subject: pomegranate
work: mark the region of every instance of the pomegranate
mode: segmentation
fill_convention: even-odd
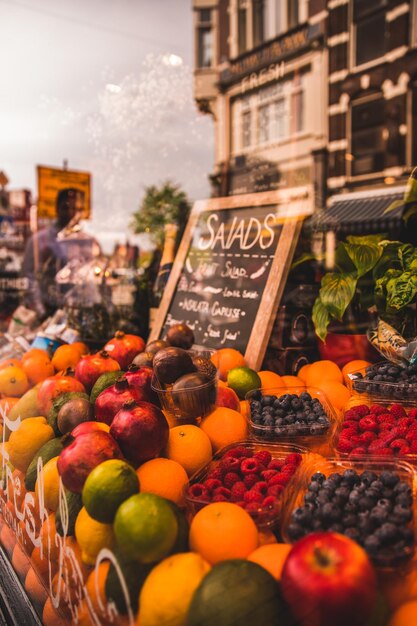
[[[160,454],[167,444],[169,435],[169,428],[167,420],[161,410],[153,404],[142,401],[128,404],[116,414],[110,428],[110,433],[114,438],[120,447],[127,460],[131,462],[135,467],[146,461],[156,457]]]
[[[107,372],[120,370],[120,366],[118,362],[112,358],[110,356],[106,351],[103,350],[95,354],[83,356],[76,366],[75,372],[75,376],[84,386],[87,391],[90,392],[96,381],[103,373]]]
[[[81,493],[84,484],[90,472],[98,465],[107,460],[114,459],[123,459],[123,456],[118,445],[110,434],[100,430],[94,430],[91,432],[74,437],[70,435],[65,436],[69,439],[64,442],[69,444],[62,451],[59,456],[57,464],[57,468],[63,483],[66,488],[75,493]]]
[[[148,400],[145,391],[138,387],[131,387],[127,379],[123,378],[101,392],[97,398],[94,405],[95,416],[97,421],[105,423],[109,425],[111,424],[115,415],[126,403],[137,400]]]
[[[104,350],[108,352],[112,358],[118,362],[122,370],[127,368],[131,363],[137,354],[143,351],[145,347],[145,341],[139,336],[130,334],[126,334],[122,331],[117,331],[112,339],[104,346]]]
[[[132,364],[123,377],[126,379],[131,387],[142,391],[145,397],[139,399],[151,402],[159,406],[159,402],[157,394],[152,390],[151,385],[153,371],[151,367],[145,366],[138,367],[138,366]]]
[[[66,371],[47,378],[41,382],[38,392],[38,403],[42,415],[47,416],[52,406],[54,399],[64,393],[71,392],[84,392],[86,391],[82,382],[73,376],[72,370],[66,370]]]
[[[93,421],[87,421],[89,422],[84,422],[75,427],[71,432],[71,436],[75,438],[76,437],[89,433],[93,431],[99,431],[97,430],[103,431],[107,433],[109,432],[109,426],[103,422]]]

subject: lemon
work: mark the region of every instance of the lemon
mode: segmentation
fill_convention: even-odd
[[[139,479],[133,467],[123,460],[113,459],[103,462],[94,468],[88,476],[82,491],[82,496],[83,504],[90,516],[97,521],[104,523],[112,523],[117,510],[122,502],[139,491]]]
[[[28,418],[21,422],[17,430],[10,434],[8,450],[11,462],[15,468],[25,473],[37,451],[48,441],[54,437],[54,432],[44,416]]]
[[[60,477],[57,468],[57,462],[59,457],[55,456],[44,465],[42,474],[37,479],[35,485],[35,492],[38,499],[38,492],[39,494],[40,481],[43,480],[44,498],[44,503],[47,508],[52,511],[56,511],[59,505],[59,491]]]
[[[244,400],[247,393],[255,389],[258,389],[262,387],[262,383],[261,379],[255,370],[244,366],[240,367],[237,367],[230,370],[227,376],[227,382],[229,387],[233,389],[241,400]]]
[[[199,554],[189,552],[169,556],[154,567],[146,579],[140,593],[139,600],[140,609],[137,623],[141,626],[184,626],[193,594],[206,574],[210,570],[210,566]]]
[[[120,505],[117,511],[114,522],[114,530],[117,542],[123,553],[144,563],[159,561],[169,555],[175,544],[178,534],[178,522],[170,502],[159,496],[148,493],[141,493],[132,496]]]
[[[89,516],[84,506],[78,514],[75,524],[75,536],[81,550],[81,558],[83,562],[88,565],[94,565],[97,557],[101,549],[106,548],[112,550],[115,542],[114,534],[112,525],[100,523]]]

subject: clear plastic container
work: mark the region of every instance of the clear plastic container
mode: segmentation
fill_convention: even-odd
[[[297,483],[292,485],[292,489],[287,492],[281,526],[281,535],[285,543],[292,543],[296,540],[291,538],[288,532],[288,528],[292,521],[292,514],[294,510],[304,505],[304,499],[313,475],[318,470],[327,477],[334,473],[342,473],[346,470],[354,470],[360,475],[366,470],[376,473],[378,480],[384,470],[393,472],[399,476],[401,482],[405,482],[411,491],[412,503],[410,508],[412,515],[411,521],[402,525],[409,527],[411,538],[405,547],[400,549],[398,544],[382,548],[373,553],[368,554],[376,567],[390,571],[394,568],[407,564],[414,555],[416,538],[416,518],[414,514],[416,493],[416,475],[414,469],[409,463],[398,460],[381,460],[358,458],[353,460],[330,458],[318,465],[311,464],[307,467],[301,468]],[[342,509],[342,521],[347,517],[346,504]],[[336,529],[343,534],[344,530]],[[374,509],[370,507],[369,514]],[[371,532],[375,531],[377,526]]]
[[[301,466],[306,464],[310,454],[306,449],[301,446],[293,444],[267,444],[249,440],[227,446],[215,454],[211,462],[193,476],[185,491],[185,497],[187,512],[191,519],[201,508],[214,501],[212,495],[197,497],[190,493],[191,486],[204,483],[213,470],[217,469],[228,453],[235,448],[242,448],[254,454],[261,451],[269,452],[273,460],[285,462],[289,455],[295,453],[301,455],[301,461],[296,470],[283,487],[282,491],[274,497],[274,501],[265,505],[261,503],[252,505],[246,509],[259,528],[267,528],[277,526],[281,515],[284,493],[297,483]],[[242,505],[242,502],[234,502]]]
[[[280,443],[291,442],[299,444],[324,456],[333,455],[333,439],[338,420],[337,414],[327,398],[324,392],[316,388],[304,386],[287,387],[267,388],[252,391],[247,394],[246,399],[249,404],[248,411],[248,419],[251,436],[257,440]],[[279,398],[286,394],[299,396],[303,393],[309,393],[312,398],[318,400],[328,420],[328,424],[318,424],[316,420],[301,424],[282,424],[277,427],[273,425],[263,425],[254,421],[251,403],[260,391],[263,396],[275,396]]]
[[[414,403],[417,396],[417,382],[410,383],[406,381],[400,382],[381,381],[367,378],[368,371],[372,368],[383,366],[390,368],[401,369],[399,365],[393,364],[388,361],[382,361],[348,374],[349,386],[351,390],[361,394],[366,394],[370,397],[371,401],[386,400]]]

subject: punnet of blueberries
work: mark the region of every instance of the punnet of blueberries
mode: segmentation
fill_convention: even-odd
[[[334,473],[327,476],[317,471],[312,477],[304,498],[304,505],[297,508],[292,512],[287,531],[289,539],[295,541],[310,533],[320,531],[331,531],[343,534],[354,540],[364,548],[377,566],[390,567],[406,560],[412,556],[414,543],[412,490],[406,482],[401,480],[397,473],[390,471],[383,471],[378,474],[370,469],[359,473],[352,469],[347,469],[342,473]]]
[[[257,436],[269,439],[277,439],[294,436],[314,436],[326,434],[330,425],[330,421],[325,409],[319,399],[313,397],[306,391],[298,395],[288,393],[278,397],[274,395],[262,395],[262,391],[258,390],[252,394],[250,401],[251,423],[253,433]]]
[[[357,372],[351,375],[353,387],[356,391],[362,393],[364,392],[392,399],[402,399],[417,395],[417,364],[411,364],[405,367],[402,367],[388,361],[384,361],[367,367],[364,376],[361,372]]]

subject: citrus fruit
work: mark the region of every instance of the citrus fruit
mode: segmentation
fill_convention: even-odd
[[[0,542],[3,548],[7,554],[10,559],[17,541],[15,533],[11,529],[6,523],[3,523],[1,527],[0,536]]]
[[[65,344],[57,348],[51,360],[53,367],[56,371],[63,371],[68,368],[75,369],[76,365],[80,360],[82,356],[80,349],[75,346],[74,348],[74,344]]]
[[[311,364],[305,364],[305,365],[301,367],[297,373],[297,377],[301,379],[304,383],[306,381],[307,373],[309,370]]]
[[[54,367],[49,357],[50,356],[37,354],[35,353],[22,361],[22,367],[28,379],[30,385],[33,386],[55,373]]]
[[[47,509],[52,511],[56,511],[59,505],[59,489],[60,479],[57,467],[58,456],[55,456],[46,463],[43,468],[43,481],[44,503]],[[35,484],[35,493],[37,498],[39,498],[39,484],[40,478],[38,477]]]
[[[285,375],[281,377],[281,381],[283,382],[286,387],[301,387],[305,385],[305,384],[302,380],[302,379],[297,376],[289,375]]]
[[[49,351],[38,348],[30,348],[21,358],[21,360],[22,364],[25,360],[29,360],[34,356],[44,357],[50,358]]]
[[[7,396],[18,397],[22,396],[29,388],[29,382],[23,367],[11,366],[0,370],[0,393]]]
[[[14,570],[21,579],[24,580],[28,571],[30,567],[30,563],[27,555],[18,542],[16,543],[13,550],[11,562]]]
[[[184,490],[188,482],[188,476],[184,468],[178,462],[165,458],[156,458],[143,463],[137,470],[137,475],[139,479],[140,489],[141,493],[151,493],[171,501],[180,506],[184,506]]]
[[[107,599],[105,589],[107,576],[109,571],[110,563],[109,561],[102,561],[89,575],[85,585],[85,589],[91,601],[94,611],[101,616],[103,609],[105,610],[107,603]],[[99,608],[101,604],[102,609]]]
[[[265,569],[278,581],[281,579],[281,575],[284,563],[292,547],[290,544],[276,543],[271,543],[259,547],[255,550],[247,557],[249,561],[255,562]]]
[[[80,342],[75,342],[71,344],[72,347],[80,352],[81,356],[82,356],[89,353],[89,348],[85,343],[78,341]]]
[[[60,614],[53,606],[52,601],[50,597],[48,597],[44,605],[42,613],[42,623],[46,626],[66,626],[68,622]]]
[[[340,369],[333,361],[327,360],[320,360],[311,364],[307,372],[305,381],[308,386],[317,387],[324,381],[330,380],[343,383],[343,376]]]
[[[227,382],[229,387],[233,389],[241,400],[245,399],[247,393],[255,389],[259,389],[262,385],[261,379],[255,370],[244,366],[241,367],[236,367],[230,370],[227,376]]]
[[[81,550],[81,558],[83,562],[88,565],[94,565],[97,556],[102,548],[107,548],[111,550],[114,544],[114,535],[112,525],[100,523],[89,516],[84,506],[78,514],[75,524],[75,536]]]
[[[17,430],[10,434],[8,450],[11,464],[22,472],[26,472],[33,458],[38,450],[48,441],[54,437],[54,432],[47,422],[46,417],[34,417],[23,420]]]
[[[194,425],[184,425],[174,427],[170,429],[168,443],[164,454],[167,458],[180,463],[190,477],[211,461],[212,455],[212,448],[210,440],[206,433],[200,428]]]
[[[44,585],[40,580],[33,567],[30,567],[25,577],[24,586],[32,602],[38,605],[43,606],[48,596],[47,590]]]
[[[331,405],[337,409],[341,409],[345,406],[348,401],[350,397],[350,391],[342,384],[338,382],[332,381],[323,381],[319,386],[319,390],[323,391]]]
[[[139,492],[139,482],[134,468],[125,461],[116,459],[111,459],[101,463],[92,470],[88,476],[82,491],[82,498],[83,504],[90,516],[97,521],[108,524],[113,522],[117,510],[121,503],[132,495]]]
[[[6,367],[21,367],[21,362],[19,359],[15,358],[10,358],[4,360],[0,362],[0,369],[4,369]]]
[[[145,563],[150,563],[160,560],[168,555],[172,549],[176,541],[178,533],[178,522],[172,507],[168,501],[154,494],[139,493],[132,496],[120,505],[115,517],[114,530],[117,542],[124,554]]]
[[[346,411],[350,408],[361,405],[366,405],[371,406],[372,402],[371,397],[367,394],[361,394],[354,392],[345,404],[342,410]]]
[[[347,385],[351,382],[349,378],[349,374],[359,371],[363,374],[365,373],[365,368],[372,364],[366,360],[358,359],[349,362],[343,366],[342,371],[343,379],[345,384]]]
[[[388,623],[388,626],[411,626],[417,623],[417,598],[401,605],[395,612],[391,617]]]
[[[51,561],[58,561],[60,551],[58,546],[55,542],[55,537],[57,532],[56,527],[56,520],[55,513],[51,513],[42,524],[39,534],[42,548],[43,555]]]
[[[210,570],[203,579],[194,594],[190,605],[186,625],[191,626],[287,626],[294,623],[286,614],[286,610],[281,597],[279,587],[273,577],[264,569],[255,563],[239,559],[234,559],[219,563]]]
[[[205,575],[210,569],[210,565],[198,554],[189,552],[170,556],[159,563],[151,572],[146,579],[140,593],[139,600],[140,609],[137,624],[141,626],[160,626],[164,625],[175,626],[184,626],[188,611],[194,592]]]
[[[246,364],[244,357],[239,351],[231,348],[223,348],[218,350],[211,356],[211,360],[218,370],[218,375],[221,380],[226,381],[229,371],[234,368],[247,365]]]
[[[261,530],[258,530],[258,547],[269,544],[276,543],[277,543],[277,541],[276,537],[272,531],[266,528],[265,530],[265,528]]]
[[[244,440],[247,436],[247,422],[244,416],[235,410],[224,407],[218,407],[203,419],[200,426],[210,439],[214,452],[227,445]]]
[[[258,375],[261,380],[261,387],[264,389],[271,389],[279,387],[284,387],[284,383],[282,381],[282,377],[275,372],[263,370],[258,372]]]
[[[8,396],[6,396],[0,399],[0,417],[1,423],[2,425],[4,416],[9,417],[9,414],[11,410],[16,403],[19,402],[19,398]]]
[[[197,512],[190,525],[190,549],[199,553],[210,565],[226,559],[245,558],[258,546],[258,530],[250,515],[242,508],[236,504],[227,502],[217,502],[209,504]]]

